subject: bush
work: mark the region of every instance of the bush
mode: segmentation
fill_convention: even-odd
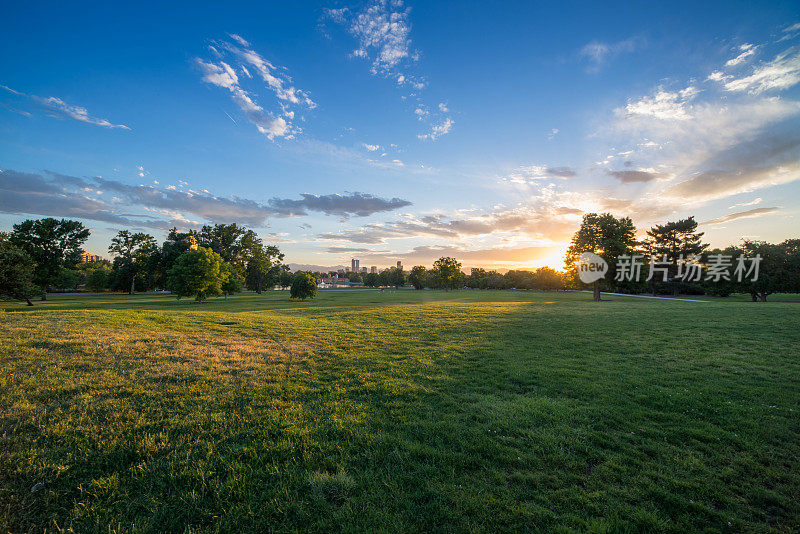
[[[308,273],[303,272],[299,272],[295,274],[291,284],[290,293],[290,298],[304,300],[308,297],[313,299],[317,292],[317,283],[315,278]]]

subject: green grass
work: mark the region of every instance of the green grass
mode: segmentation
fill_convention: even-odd
[[[204,532],[225,531],[596,531],[795,531],[800,528],[800,303],[749,303],[734,299],[702,303],[614,297],[594,304],[585,293],[461,291],[331,292],[309,302],[290,302],[286,293],[241,296],[199,304],[162,295],[58,297],[30,308],[9,303],[0,317],[0,531]]]

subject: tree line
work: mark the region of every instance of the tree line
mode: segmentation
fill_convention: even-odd
[[[565,258],[565,282],[568,288],[585,288],[578,278],[578,265],[581,254],[585,252],[596,253],[608,263],[610,275],[592,283],[594,300],[600,300],[600,291],[661,294],[687,294],[727,296],[733,293],[749,294],[753,301],[766,301],[770,294],[800,292],[800,239],[789,239],[777,244],[745,239],[738,245],[713,249],[702,240],[704,233],[698,231],[698,223],[691,217],[654,226],[646,231],[645,239],[637,239],[635,226],[629,217],[618,218],[609,213],[588,213],[583,216],[582,223],[572,239]],[[737,264],[729,259],[739,258],[759,258],[758,277],[754,280],[736,275]],[[640,276],[635,279],[615,276],[634,256],[659,259],[657,263],[642,262]],[[686,262],[690,258],[697,270],[691,273]],[[657,268],[659,276],[652,276]],[[709,276],[713,269],[715,276]]]
[[[82,247],[91,233],[81,222],[64,219],[45,218],[40,220],[28,220],[14,225],[11,233],[0,232],[0,296],[26,301],[32,306],[31,298],[40,295],[44,301],[47,292],[53,289],[76,289],[81,285],[95,291],[115,290],[130,292],[153,290],[168,290],[179,296],[194,296],[199,302],[210,296],[227,295],[241,291],[245,287],[258,293],[276,286],[290,287],[294,278],[283,261],[285,256],[276,246],[265,244],[253,230],[234,224],[218,224],[184,232],[172,228],[160,246],[152,235],[124,230],[114,236],[108,249],[114,261],[81,262]]]

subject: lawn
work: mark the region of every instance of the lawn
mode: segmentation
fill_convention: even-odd
[[[56,297],[32,307],[5,303],[0,315],[0,531],[156,532],[263,531],[672,531],[798,531],[800,521],[800,303],[751,303],[743,299],[685,302],[616,297],[594,304],[585,293],[396,291],[322,292],[314,301],[292,302],[281,292],[216,299],[201,305],[164,295]]]

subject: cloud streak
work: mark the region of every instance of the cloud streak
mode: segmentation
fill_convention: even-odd
[[[202,81],[229,91],[232,100],[241,111],[256,128],[270,140],[281,138],[292,139],[302,131],[295,121],[296,112],[317,107],[315,103],[306,92],[294,87],[291,80],[285,73],[285,69],[276,66],[252,49],[247,41],[237,34],[231,34],[232,41],[214,41],[209,48],[215,58],[210,60],[195,58],[194,62],[202,75]],[[242,87],[241,74],[250,85],[254,86],[254,78],[247,66],[254,70],[266,89],[274,95],[276,101],[272,110],[267,110],[256,101],[257,95],[256,89],[248,90]],[[238,70],[234,65],[238,64]]]
[[[110,129],[117,129],[130,130],[129,127],[123,124],[115,124],[106,119],[96,117],[91,115],[88,110],[84,107],[69,104],[59,97],[42,97],[34,95],[29,95],[13,89],[4,85],[0,85],[0,89],[4,90],[8,93],[21,100],[26,100],[34,103],[44,110],[45,114],[52,117],[62,119],[68,119]],[[21,113],[31,115],[26,111],[21,111]]]

